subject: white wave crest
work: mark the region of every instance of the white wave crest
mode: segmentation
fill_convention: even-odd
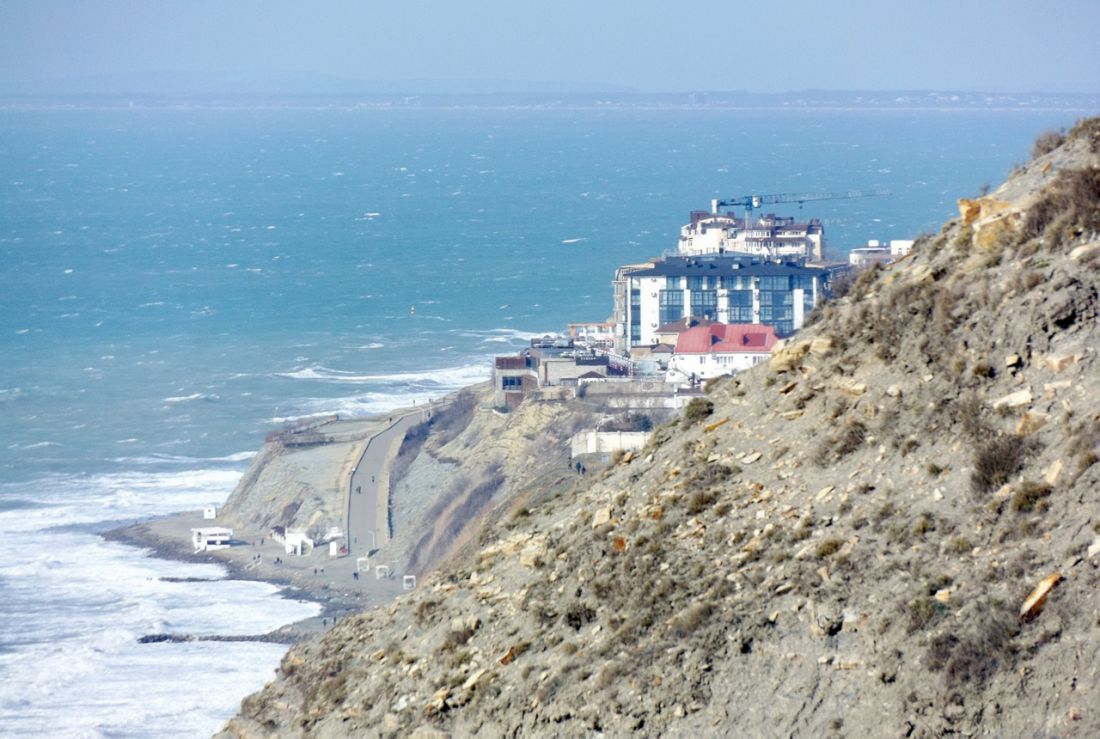
[[[130,456],[114,458],[112,461],[124,464],[148,465],[167,464],[186,464],[190,465],[216,463],[236,463],[248,460],[255,456],[256,451],[245,451],[223,456],[206,458],[181,455],[161,454],[157,453],[146,456]]]
[[[216,394],[194,393],[186,396],[174,396],[163,399],[163,402],[173,404],[199,400],[208,400],[212,401],[220,399],[220,396]]]
[[[355,384],[386,383],[428,383],[444,387],[459,387],[487,380],[490,373],[489,360],[487,356],[485,362],[420,372],[406,372],[371,374],[355,374],[349,371],[338,370],[317,366],[280,374],[279,376],[294,379],[311,380],[332,383]]]

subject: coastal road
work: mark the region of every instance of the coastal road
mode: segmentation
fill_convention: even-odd
[[[346,533],[350,557],[355,558],[365,556],[373,549],[377,548],[386,541],[388,523],[386,519],[389,490],[389,464],[407,430],[425,419],[428,413],[426,409],[395,415],[387,428],[370,438],[364,451],[350,477],[349,486],[349,500]]]

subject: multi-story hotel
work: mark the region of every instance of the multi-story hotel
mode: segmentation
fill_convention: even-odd
[[[824,259],[824,229],[820,219],[798,222],[792,217],[782,217],[771,214],[756,218],[737,218],[732,212],[723,214],[707,211],[693,211],[690,216],[690,222],[682,227],[678,243],[678,253],[683,254],[718,254],[735,252],[773,260],[810,260],[820,261]]]
[[[824,293],[827,270],[790,263],[768,262],[746,254],[707,254],[694,256],[676,256],[657,259],[645,264],[623,266],[617,270],[614,283],[615,295],[616,351],[630,354],[631,348],[656,345],[659,327],[689,316],[727,323],[753,323],[773,326],[779,336],[787,336],[802,326],[807,316]]]

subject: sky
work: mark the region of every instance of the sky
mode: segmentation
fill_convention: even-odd
[[[680,1],[666,0],[467,0],[0,0],[0,91],[51,92],[74,78],[109,91],[128,92],[168,75],[199,88],[220,81],[319,75],[367,81],[484,80],[554,83],[581,90],[628,88],[644,92],[718,91],[783,92],[806,90],[935,90],[1005,92],[1100,92],[1100,0],[921,0],[911,3],[871,0]]]

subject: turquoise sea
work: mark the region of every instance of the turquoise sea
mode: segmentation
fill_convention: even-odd
[[[199,736],[217,730],[243,697],[269,680],[284,650],[276,645],[219,643],[138,645],[136,637],[153,632],[254,633],[314,613],[315,606],[283,600],[258,582],[180,583],[158,579],[219,570],[148,559],[139,550],[104,543],[96,533],[124,521],[223,501],[265,434],[285,420],[317,413],[368,414],[441,394],[487,377],[490,356],[519,348],[530,336],[609,316],[613,268],[673,249],[680,224],[715,197],[773,193],[887,189],[889,197],[805,203],[800,215],[823,218],[831,254],[839,258],[869,239],[913,238],[953,215],[955,199],[999,183],[1041,130],[1071,125],[1084,111],[898,111],[559,109],[373,110],[329,109],[0,110],[0,531],[9,544],[0,573],[0,723],[5,734],[68,736]],[[212,678],[206,668],[212,658],[229,667]]]

